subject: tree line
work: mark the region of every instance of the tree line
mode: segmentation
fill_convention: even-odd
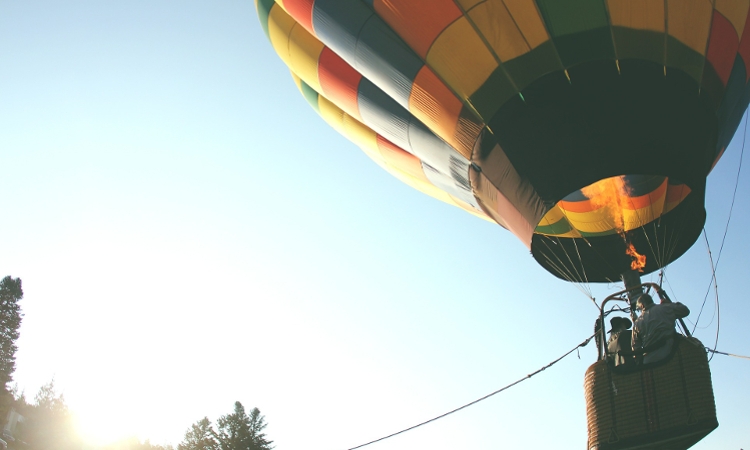
[[[127,440],[99,448],[91,446],[82,440],[76,429],[73,417],[67,406],[63,395],[56,392],[54,380],[42,386],[32,402],[27,401],[24,394],[15,387],[9,388],[15,368],[16,343],[23,316],[19,303],[23,297],[22,282],[7,275],[0,283],[0,430],[4,429],[12,415],[11,411],[24,419],[14,422],[14,433],[4,433],[0,438],[6,441],[10,450],[47,450],[51,449],[66,450],[80,449],[99,450],[175,450],[171,445],[156,445],[134,439]],[[176,450],[272,450],[273,442],[268,439],[264,431],[267,425],[265,418],[256,407],[248,413],[238,400],[232,412],[218,418],[215,425],[206,417],[197,421],[188,428],[182,441],[177,445]]]
[[[185,434],[184,440],[177,446],[177,450],[269,450],[273,448],[272,441],[267,440],[264,430],[267,425],[263,416],[257,408],[253,408],[248,415],[242,405],[238,400],[234,405],[233,413],[222,416],[217,420],[216,430],[206,416],[192,425]]]

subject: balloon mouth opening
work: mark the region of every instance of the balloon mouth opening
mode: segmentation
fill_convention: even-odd
[[[535,229],[535,234],[565,238],[583,238],[619,234],[624,237],[629,231],[640,228],[659,219],[683,202],[692,191],[687,185],[673,178],[657,175],[622,175],[602,179],[571,193],[555,204],[543,217]]]

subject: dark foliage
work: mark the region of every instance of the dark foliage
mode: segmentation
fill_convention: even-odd
[[[178,450],[219,450],[220,448],[218,443],[214,437],[214,431],[208,418],[204,416],[204,418],[192,425],[190,429],[185,434],[184,440],[178,445]]]
[[[213,428],[209,420],[204,418],[192,425],[190,429],[186,432],[184,440],[178,445],[178,450],[273,450],[272,442],[267,439],[264,432],[266,426],[265,419],[257,408],[253,408],[248,416],[241,402],[235,402],[233,413],[222,416],[217,420],[217,429]]]
[[[19,302],[23,297],[22,283],[20,278],[14,279],[7,275],[0,283],[0,385],[7,393],[7,385],[12,379],[12,374],[15,368],[16,341],[19,336],[19,328],[21,324],[22,318]]]
[[[22,318],[19,302],[23,296],[22,283],[20,278],[14,279],[7,275],[0,283],[0,427],[4,426],[14,400],[12,393],[8,389],[8,384],[12,379],[12,375],[15,369],[15,356],[17,348],[16,341],[19,336],[19,329]]]
[[[263,431],[267,425],[264,416],[260,414],[259,408],[253,408],[250,413],[250,433],[251,433],[255,450],[269,450],[273,448],[272,441],[267,440],[264,432]]]

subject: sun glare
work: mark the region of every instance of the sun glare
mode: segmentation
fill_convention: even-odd
[[[111,445],[134,436],[123,414],[112,413],[111,411],[104,413],[91,411],[93,412],[74,412],[78,432],[82,439],[87,443],[98,447]]]

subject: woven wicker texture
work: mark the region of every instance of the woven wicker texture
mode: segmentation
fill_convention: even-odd
[[[627,373],[612,368],[604,361],[598,361],[587,370],[584,381],[589,437],[588,448],[602,450],[635,448],[644,449],[687,449],[705,436],[718,426],[709,367],[704,346],[696,339],[681,339],[676,340],[677,348],[670,359],[653,367]]]

